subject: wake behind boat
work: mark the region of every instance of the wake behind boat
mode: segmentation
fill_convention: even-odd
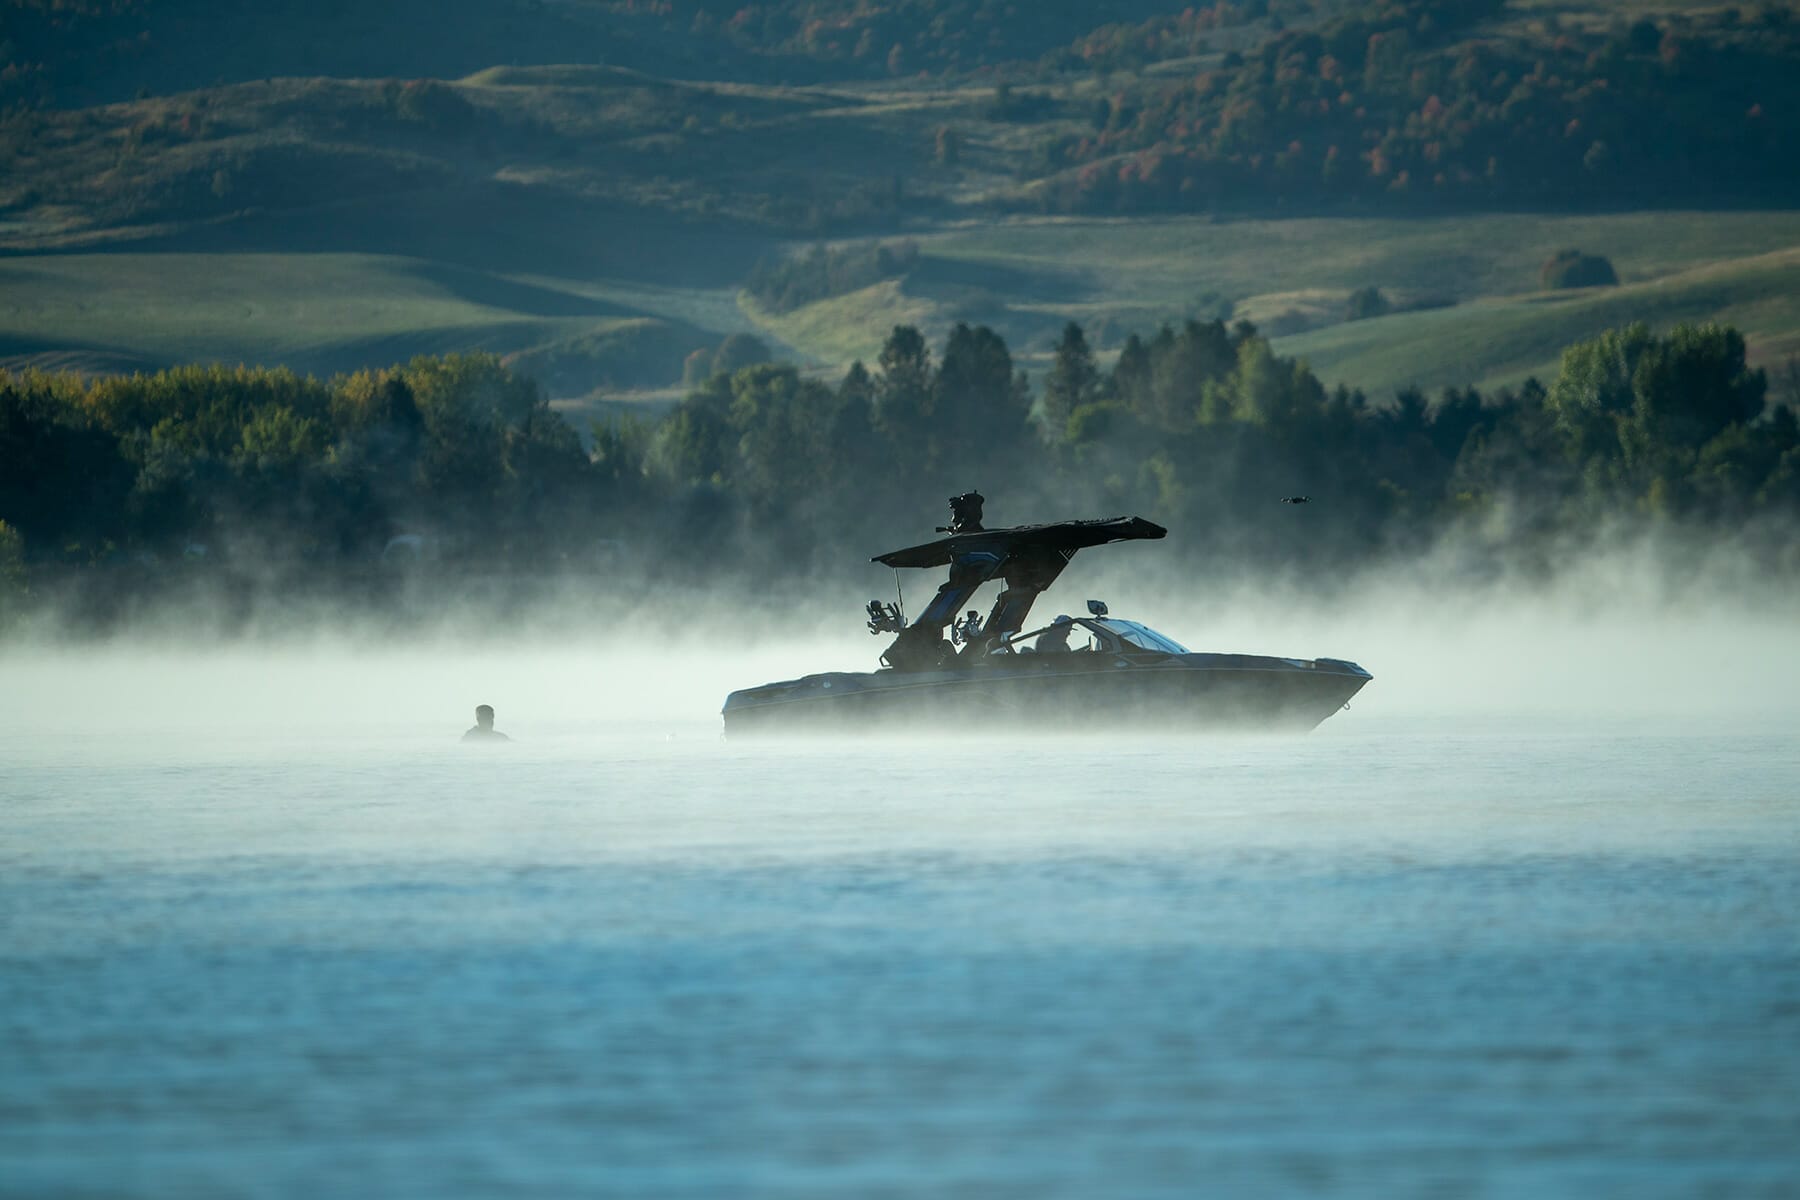
[[[1308,731],[1340,708],[1372,678],[1366,670],[1348,660],[1195,652],[1138,622],[1113,617],[1100,601],[1088,601],[1088,616],[1060,615],[1048,624],[1026,630],[1030,609],[1080,549],[1114,542],[1164,538],[1165,528],[1135,516],[986,530],[981,525],[982,496],[971,493],[951,499],[953,518],[942,539],[876,556],[873,560],[898,569],[949,566],[949,577],[917,619],[908,624],[896,605],[869,602],[869,632],[895,634],[876,672],[816,674],[732,692],[722,708],[726,734],[827,729],[873,731],[893,726],[976,730],[1000,725],[1037,729],[1108,727],[1141,730],[1259,729]],[[1005,585],[985,621],[973,610],[956,617],[980,586],[998,577]]]

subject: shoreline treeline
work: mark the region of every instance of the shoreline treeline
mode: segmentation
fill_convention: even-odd
[[[959,324],[936,353],[916,328],[896,327],[873,366],[855,365],[835,384],[773,362],[711,375],[657,425],[624,419],[596,429],[589,449],[533,383],[486,354],[449,355],[321,381],[278,368],[196,366],[100,379],[42,372],[0,373],[0,595],[10,612],[49,606],[79,627],[106,628],[200,583],[229,586],[245,609],[309,598],[378,610],[410,579],[506,581],[513,587],[570,573],[606,580],[770,583],[838,574],[875,551],[921,537],[945,495],[980,487],[998,523],[1138,511],[1170,526],[1176,563],[1267,570],[1351,568],[1428,550],[1455,530],[1494,557],[1555,551],[1610,523],[1668,524],[1717,534],[1769,530],[1770,571],[1800,570],[1786,532],[1800,513],[1800,427],[1791,403],[1770,404],[1766,374],[1746,365],[1743,337],[1726,326],[1682,326],[1660,336],[1637,324],[1568,347],[1556,379],[1495,392],[1450,388],[1434,399],[1409,388],[1380,406],[1348,387],[1329,389],[1301,362],[1280,357],[1251,324],[1193,321],[1129,340],[1109,368],[1098,363],[1079,325],[1069,324],[1035,395],[998,334]],[[1315,497],[1303,521],[1273,501],[1292,492]]]

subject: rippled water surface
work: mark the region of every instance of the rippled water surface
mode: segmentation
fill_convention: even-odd
[[[0,735],[0,1187],[6,1196],[628,1196],[632,1197],[1787,1196],[1800,1192],[1800,754],[1780,723],[1520,725],[1350,716],[1306,738],[1145,743],[1102,738],[811,745],[724,744],[713,721],[539,727],[506,748],[461,747],[449,733],[133,732],[104,736],[31,726]]]

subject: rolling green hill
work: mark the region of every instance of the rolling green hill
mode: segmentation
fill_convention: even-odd
[[[1230,309],[1264,324],[1296,305],[1316,307],[1332,324],[1277,339],[1281,351],[1307,358],[1323,377],[1384,394],[1397,386],[1505,382],[1551,369],[1568,340],[1639,318],[1664,327],[1683,320],[1726,320],[1745,330],[1754,361],[1772,362],[1800,347],[1800,212],[1626,214],[1574,217],[1489,216],[1416,221],[1021,220],[917,234],[918,264],[911,275],[775,315],[736,293],[728,277],[657,283],[655,254],[580,262],[574,271],[506,273],[456,261],[455,247],[420,246],[413,256],[356,253],[150,252],[18,255],[0,259],[0,361],[105,370],[205,361],[284,363],[322,374],[462,347],[512,354],[559,398],[638,389],[677,379],[685,353],[736,332],[758,331],[791,358],[834,373],[858,357],[870,362],[894,324],[918,324],[936,340],[958,319],[994,325],[1035,369],[1065,321],[1081,321],[1102,351],[1163,322]],[[1542,260],[1566,244],[1608,255],[1623,286],[1566,293],[1539,293],[1536,276]],[[1342,323],[1342,298],[1359,286],[1456,301],[1450,306]]]
[[[957,319],[991,323],[1038,366],[1065,320],[1079,321],[1102,349],[1115,349],[1126,335],[1194,315],[1211,317],[1224,308],[1279,332],[1278,318],[1297,305],[1322,311],[1327,327],[1277,338],[1282,352],[1307,358],[1322,376],[1384,394],[1399,386],[1510,382],[1554,367],[1563,345],[1609,326],[1642,319],[1662,328],[1684,320],[1724,320],[1745,330],[1755,361],[1772,361],[1800,344],[1800,211],[1754,213],[1632,213],[1580,216],[1495,215],[1412,220],[1309,219],[1219,222],[1190,218],[1016,220],[919,235],[920,265],[913,277],[774,317],[745,303],[763,329],[811,359],[840,365],[853,355],[868,358],[892,324],[905,319],[939,335]],[[1537,278],[1543,261],[1567,245],[1606,255],[1621,273],[1621,288],[1542,294]],[[1352,289],[1367,286],[1438,305],[1367,321],[1344,322],[1343,303]]]
[[[430,266],[413,260],[358,254],[238,254],[192,255],[119,253],[0,259],[0,336],[14,345],[40,344],[69,353],[85,348],[145,364],[216,360],[290,364],[301,370],[328,372],[357,364],[362,348],[389,358],[463,345],[500,350],[514,349],[610,317],[597,308],[583,315],[572,298],[545,297],[534,314],[523,310],[530,299],[521,288],[514,309],[480,301],[470,280],[433,279]]]
[[[381,255],[324,253],[169,253],[49,255],[0,259],[0,366],[36,366],[96,373],[148,370],[183,362],[282,364],[320,377],[429,354],[478,349],[499,352],[561,399],[586,398],[598,391],[629,394],[662,387],[679,375],[686,355],[747,327],[726,292],[650,287],[624,280],[569,288],[554,279],[501,276],[448,263]]]
[[[1554,377],[1564,345],[1637,320],[1663,330],[1680,323],[1719,322],[1737,327],[1750,343],[1752,363],[1772,363],[1800,346],[1800,245],[1767,254],[1716,262],[1623,286],[1486,299],[1451,308],[1391,315],[1276,340],[1281,352],[1304,359],[1328,382],[1345,382],[1380,394],[1412,383],[1429,389],[1470,383],[1485,387],[1517,382],[1535,374],[1541,381]]]

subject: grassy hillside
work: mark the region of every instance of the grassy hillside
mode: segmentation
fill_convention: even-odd
[[[992,323],[1037,366],[1064,321],[1080,321],[1103,350],[1163,322],[1229,311],[1279,333],[1282,317],[1302,309],[1327,327],[1279,339],[1282,351],[1307,357],[1324,376],[1381,392],[1413,382],[1428,385],[1509,381],[1554,364],[1563,345],[1606,326],[1640,319],[1664,326],[1683,320],[1733,320],[1750,336],[1753,357],[1764,362],[1800,344],[1800,273],[1800,212],[1761,213],[1633,213],[1581,216],[1492,215],[1411,220],[1310,219],[1228,222],[1183,218],[1018,220],[917,235],[921,265],[907,279],[775,317],[747,307],[765,331],[815,360],[840,363],[851,355],[866,357],[896,321],[904,318],[939,335],[956,319]],[[1556,250],[1572,245],[1609,257],[1624,286],[1571,294],[1539,293],[1539,268]],[[1343,322],[1343,304],[1352,290],[1371,285],[1404,302],[1452,303],[1369,321]]]
[[[411,260],[356,254],[223,254],[217,255],[93,254],[0,260],[0,337],[16,345],[37,344],[70,351],[86,347],[146,363],[225,360],[291,364],[306,370],[331,370],[364,346],[387,358],[461,343],[491,349],[510,349],[610,315],[595,307],[584,313],[572,298],[544,298],[535,314],[481,302],[455,279],[432,279],[430,266]]]
[[[898,283],[890,280],[846,295],[801,307],[789,313],[773,314],[761,308],[747,296],[739,296],[745,315],[757,324],[760,330],[814,363],[840,368],[857,359],[873,364],[887,335],[895,325],[910,324],[933,329],[942,324],[940,311],[929,300],[905,294]]]
[[[1769,362],[1800,347],[1800,212],[1623,214],[1575,217],[1481,216],[1418,221],[1329,219],[1216,223],[1200,219],[1021,220],[917,234],[918,260],[909,276],[775,315],[735,292],[733,270],[666,283],[681,236],[638,227],[641,253],[584,256],[572,248],[568,270],[504,272],[458,260],[486,256],[523,262],[551,256],[557,244],[418,245],[419,254],[196,252],[173,244],[160,252],[19,255],[0,259],[0,362],[32,361],[95,370],[209,360],[284,363],[321,374],[453,348],[483,348],[514,356],[558,398],[634,390],[674,381],[689,350],[755,329],[788,357],[832,370],[873,357],[895,323],[918,324],[937,341],[955,320],[992,324],[1037,369],[1065,320],[1080,320],[1103,350],[1165,321],[1229,310],[1278,333],[1284,314],[1306,309],[1325,326],[1279,338],[1282,352],[1305,357],[1326,377],[1384,392],[1398,385],[1506,381],[1549,368],[1569,340],[1624,321],[1729,320],[1747,332],[1754,361]],[[1538,293],[1537,269],[1555,249],[1572,245],[1610,257],[1623,286],[1572,293]],[[1450,299],[1454,306],[1344,323],[1343,299],[1365,285],[1394,296]]]
[[[887,223],[940,204],[972,171],[931,165],[933,113],[962,103],[952,95],[896,104],[889,98],[805,89],[670,81],[619,68],[494,69],[456,82],[277,79],[70,112],[18,110],[0,116],[0,250],[69,247],[184,232],[195,236],[261,222],[269,249],[285,249],[290,230],[268,225],[271,214],[306,223],[356,207],[413,210],[416,222],[471,236],[493,232],[458,221],[436,201],[447,193],[485,202],[496,189],[515,193],[560,224],[625,211],[712,226],[797,231]],[[350,220],[341,235],[356,239],[358,222]]]
[[[1282,353],[1304,358],[1328,382],[1346,382],[1380,393],[1412,383],[1427,388],[1472,383],[1488,386],[1519,381],[1531,374],[1546,380],[1555,375],[1563,346],[1606,329],[1642,320],[1661,330],[1682,322],[1716,321],[1734,325],[1747,336],[1751,363],[1771,364],[1800,347],[1800,246],[1763,255],[1714,263],[1617,288],[1600,288],[1484,300],[1453,308],[1393,315],[1276,340]]]
[[[505,277],[448,263],[381,255],[321,253],[276,254],[170,252],[23,256],[0,260],[0,366],[36,365],[92,372],[149,369],[182,362],[281,364],[322,376],[434,353],[484,348],[504,355],[559,397],[653,388],[679,376],[685,355],[746,327],[726,292],[661,289],[620,281],[571,288],[552,278]]]
[[[1418,289],[1460,299],[1535,290],[1541,263],[1559,248],[1572,245],[1610,257],[1626,282],[1657,277],[1717,259],[1734,258],[1800,242],[1800,211],[1703,213],[1689,211],[1587,215],[1487,214],[1434,218],[1249,220],[1215,221],[1204,218],[1042,219],[955,230],[919,240],[927,254],[1063,279],[1079,272],[1093,293],[1184,302],[1198,289],[1240,299],[1307,286],[1349,289],[1366,285]]]
[[[548,4],[535,0],[386,0],[374,5],[333,0],[260,0],[255,4],[222,4],[206,0],[0,0],[0,69],[0,102],[18,98],[65,107],[123,102],[143,93],[162,96],[212,86],[303,75],[339,78],[454,78],[495,64],[630,63],[642,69],[710,77],[724,76],[820,74],[805,57],[777,52],[760,54],[727,38],[691,35],[665,7],[592,0]]]
[[[66,107],[125,101],[142,92],[165,94],[283,76],[453,78],[499,63],[527,66],[578,64],[622,65],[682,78],[801,83],[938,75],[1035,60],[1107,21],[1137,20],[1171,10],[1170,0],[1111,0],[1102,14],[1087,0],[1035,0],[1028,13],[1014,0],[561,0],[383,0],[373,5],[341,0],[261,0],[254,4],[222,4],[214,0],[0,0],[0,108],[17,99]],[[1274,0],[1276,7],[1296,17],[1343,0]]]

